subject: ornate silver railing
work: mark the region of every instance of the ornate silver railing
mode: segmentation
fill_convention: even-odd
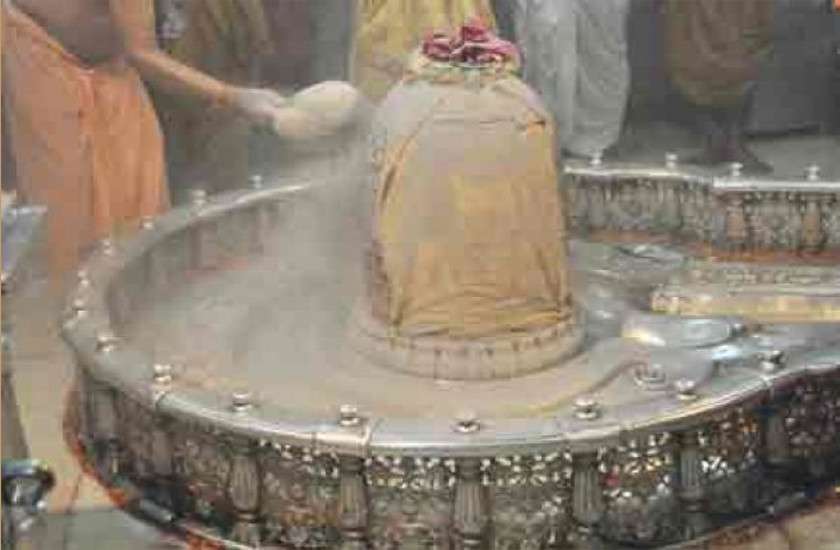
[[[629,231],[680,236],[690,242],[712,246],[720,250],[755,252],[765,251],[820,252],[840,249],[840,182],[821,179],[819,167],[812,166],[801,180],[760,179],[741,175],[739,165],[734,165],[728,174],[723,176],[678,165],[675,156],[669,155],[664,166],[634,165],[603,165],[596,159],[591,163],[572,163],[567,167],[565,183],[569,197],[569,215],[572,228],[581,232],[596,230]]]
[[[75,354],[79,371],[78,432],[84,451],[105,483],[121,488],[133,508],[171,527],[236,546],[271,546],[298,548],[559,548],[594,540],[646,546],[680,543],[749,517],[776,510],[836,474],[840,455],[840,348],[823,349],[789,358],[780,353],[765,353],[746,366],[700,388],[686,381],[639,402],[612,408],[584,398],[548,417],[497,419],[462,417],[454,421],[367,417],[346,406],[329,418],[303,416],[272,402],[257,402],[247,392],[226,396],[179,385],[177,368],[156,364],[119,337],[120,329],[140,303],[174,290],[188,271],[215,266],[228,259],[257,253],[305,187],[243,191],[210,199],[198,192],[190,205],[144,224],[136,238],[123,242],[106,241],[81,273],[64,317],[64,335]],[[590,188],[620,188],[622,180],[635,190],[690,188],[690,178],[669,171],[669,179],[598,169],[573,171],[572,194],[589,196]],[[574,199],[581,212],[576,219],[597,226],[591,199]],[[685,208],[665,230],[688,226]],[[717,199],[713,187],[701,182],[702,192]]]

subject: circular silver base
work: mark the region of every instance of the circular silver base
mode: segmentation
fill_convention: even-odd
[[[103,480],[118,487],[127,479],[138,492],[137,502],[153,502],[160,517],[186,531],[200,533],[246,547],[353,548],[399,544],[420,547],[555,547],[597,540],[643,547],[683,542],[767,510],[797,495],[804,486],[823,483],[840,467],[840,335],[834,323],[754,325],[743,319],[663,317],[643,310],[639,297],[687,267],[685,257],[629,253],[616,247],[579,243],[572,246],[582,277],[593,282],[579,288],[589,342],[566,366],[504,381],[469,382],[473,398],[494,407],[495,414],[456,419],[433,392],[410,406],[428,414],[407,414],[383,379],[413,387],[433,382],[380,369],[364,395],[391,398],[391,405],[379,409],[305,406],[316,390],[347,387],[325,378],[318,365],[288,360],[288,348],[275,348],[271,392],[262,387],[235,388],[244,378],[207,386],[188,380],[191,371],[177,361],[167,370],[141,340],[131,339],[150,304],[178,304],[178,294],[213,289],[202,282],[266,249],[266,233],[279,232],[306,190],[273,189],[209,199],[205,204],[169,214],[131,240],[114,243],[92,259],[64,317],[64,334],[77,359],[81,387],[77,406],[79,436]],[[516,412],[494,406],[506,386],[527,379],[544,392],[567,397],[542,407]],[[197,324],[183,343],[187,352],[224,347],[224,340],[212,341]],[[295,374],[316,377],[312,393],[301,395]],[[205,301],[192,300],[196,319],[210,319]],[[248,363],[234,355],[230,364],[246,374]],[[555,386],[542,376],[563,370]],[[623,281],[621,286],[595,284],[599,281]],[[575,392],[562,385],[582,383]]]

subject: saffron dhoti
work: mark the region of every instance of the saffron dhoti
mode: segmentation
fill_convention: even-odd
[[[160,213],[168,204],[163,152],[163,141],[157,119],[143,84],[135,70],[121,58],[96,67],[87,66],[69,52],[32,19],[6,1],[3,10],[3,60],[6,79],[4,92],[8,92],[10,126],[20,193],[26,201],[48,207],[47,226],[50,269],[57,277],[76,266],[83,251],[95,241],[123,228],[134,227],[140,218]]]

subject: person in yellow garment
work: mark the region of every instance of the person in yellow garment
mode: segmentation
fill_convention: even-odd
[[[703,152],[692,161],[705,165],[717,165],[735,162],[741,163],[746,172],[765,173],[772,171],[770,166],[756,157],[746,145],[744,133],[750,106],[763,60],[770,50],[774,6],[775,2],[768,0],[668,0],[665,5],[666,58],[672,82],[682,95],[697,111],[706,142]]]
[[[276,125],[287,100],[275,92],[229,85],[179,63],[156,46],[154,0],[3,0],[3,47],[4,95],[8,94],[10,134],[13,145],[19,190],[24,200],[48,207],[47,230],[49,266],[57,281],[75,266],[94,241],[135,225],[142,217],[158,214],[169,206],[160,127],[141,78],[168,92],[203,99],[208,105],[241,113],[255,124]]]
[[[491,29],[495,28],[495,20],[489,0],[359,0],[359,8],[355,49],[351,69],[353,83],[372,101],[379,102],[401,78],[410,55],[421,41],[434,31],[453,31],[472,19],[480,20]]]

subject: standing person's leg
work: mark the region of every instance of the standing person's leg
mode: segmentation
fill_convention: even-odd
[[[742,164],[745,172],[757,174],[767,174],[773,171],[772,166],[758,158],[746,144],[745,128],[747,128],[748,120],[754,95],[754,91],[748,91],[737,103],[727,109],[726,126],[727,150],[731,160]]]
[[[578,0],[515,0],[514,20],[516,41],[523,54],[524,64],[523,78],[539,93],[554,119],[556,131],[556,146],[558,157],[573,133],[576,113],[575,104],[578,68],[578,40],[575,16],[575,5]]]
[[[675,87],[696,110],[706,143],[703,152],[692,161],[712,165],[736,162],[743,164],[746,172],[763,173],[770,171],[770,166],[756,158],[746,145],[744,133],[751,97],[759,76],[762,62],[770,48],[774,3],[764,0],[741,0],[735,3],[724,0],[707,0],[688,2],[680,0],[668,0],[665,4],[666,53],[671,79]]]
[[[350,64],[352,45],[355,28],[356,9],[355,2],[350,1],[336,2],[332,0],[310,0],[311,7],[310,16],[313,29],[312,82],[319,82],[327,80],[350,80]]]
[[[688,158],[689,163],[704,166],[713,166],[728,162],[730,158],[727,148],[727,121],[729,117],[725,109],[706,106],[692,105],[697,126],[703,137],[704,147],[699,153]]]
[[[617,142],[622,128],[628,95],[630,76],[628,54],[626,21],[629,9],[629,0],[576,0],[577,42],[577,84],[574,107],[574,127],[565,146],[568,151],[577,156],[589,157],[607,150]]]
[[[514,12],[516,9],[516,3],[509,0],[491,0],[491,6],[497,22],[498,34],[501,38],[513,42],[516,40],[514,19]]]

